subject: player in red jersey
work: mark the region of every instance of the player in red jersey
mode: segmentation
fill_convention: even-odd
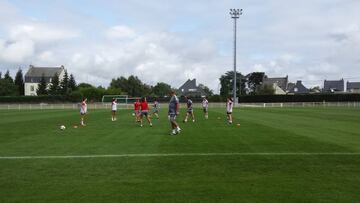
[[[136,122],[140,122],[141,109],[139,108],[141,108],[141,104],[138,98],[135,103],[134,101],[134,110],[135,120]]]
[[[141,116],[140,121],[141,125],[140,125],[142,128],[143,124],[143,117],[145,116],[147,120],[149,123],[150,127],[152,127],[152,125],[149,115],[149,109],[148,104],[145,97],[143,97],[141,101]]]

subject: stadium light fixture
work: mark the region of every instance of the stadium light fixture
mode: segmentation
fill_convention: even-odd
[[[233,95],[235,106],[238,102],[238,100],[236,94],[236,72],[236,43],[237,25],[237,20],[243,13],[243,9],[230,9],[230,14],[232,19],[234,19],[234,54],[234,62],[233,60],[234,66],[234,72],[233,89]],[[240,88],[239,86],[240,93],[241,95],[241,77],[240,79]]]

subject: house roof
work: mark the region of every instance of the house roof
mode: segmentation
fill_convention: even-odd
[[[277,86],[278,86],[285,91],[288,89],[288,76],[284,77],[270,78],[265,77],[263,81],[263,84],[266,85],[270,85],[277,84]]]
[[[179,95],[206,95],[203,89],[197,86],[196,83],[196,79],[190,80],[189,78],[183,85],[179,87],[178,91]]]
[[[356,89],[360,89],[360,82],[347,82],[347,90]]]
[[[179,89],[181,90],[182,89],[188,90],[186,89],[195,89],[197,88],[196,83],[196,79],[190,80],[189,78],[182,86],[181,85]]]
[[[342,79],[340,80],[325,80],[324,83],[324,91],[333,91],[331,90],[340,91],[344,91],[344,80]]]
[[[295,85],[290,89],[289,88],[289,93],[300,94],[304,94],[309,93],[309,89],[306,88],[302,83],[302,81],[298,80],[300,81],[297,81]]]
[[[42,75],[43,73],[45,77],[52,77],[56,74],[54,73],[60,74],[63,69],[64,71],[64,66],[56,67],[37,67],[30,65],[30,67],[26,74],[25,73],[25,77],[42,77]]]

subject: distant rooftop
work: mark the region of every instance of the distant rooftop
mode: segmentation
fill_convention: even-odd
[[[33,82],[37,83],[40,82],[42,75],[44,75],[46,82],[51,82],[51,78],[55,75],[56,72],[60,77],[61,72],[65,69],[64,66],[54,67],[37,67],[30,65],[29,69],[25,75],[25,82]]]

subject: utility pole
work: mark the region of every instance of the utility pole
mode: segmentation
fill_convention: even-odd
[[[234,70],[233,87],[233,95],[234,103],[236,104],[238,103],[238,99],[236,95],[236,80],[237,82],[236,75],[237,71],[236,70],[236,45],[237,23],[237,19],[242,15],[243,9],[230,9],[230,14],[232,19],[234,19],[234,55],[234,62],[233,60]],[[240,93],[241,95],[241,77],[240,79],[240,88],[239,86]]]

